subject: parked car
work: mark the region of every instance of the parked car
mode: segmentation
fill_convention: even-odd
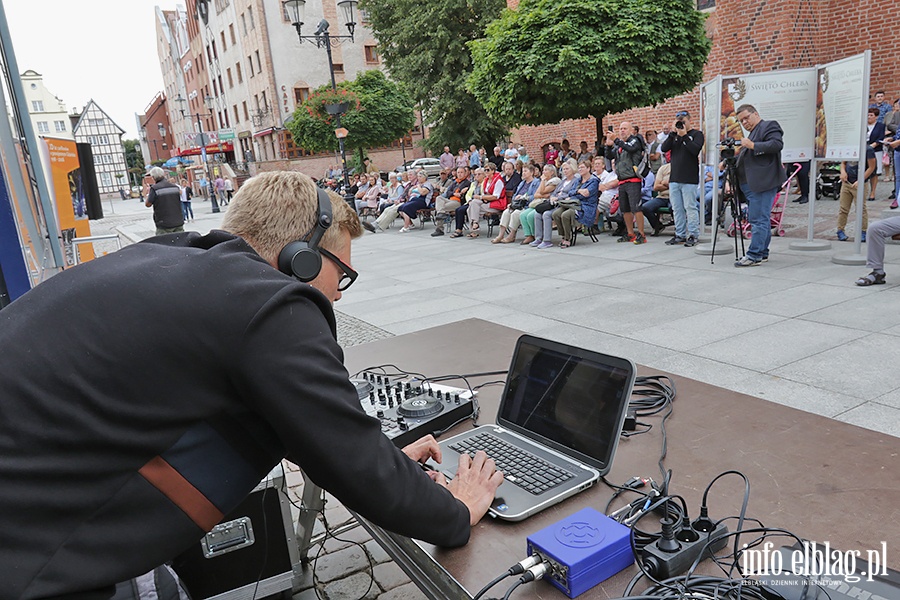
[[[411,160],[396,168],[396,172],[401,172],[414,169],[424,169],[427,175],[431,178],[435,178],[439,177],[441,170],[440,161],[436,158],[418,158],[420,159]]]

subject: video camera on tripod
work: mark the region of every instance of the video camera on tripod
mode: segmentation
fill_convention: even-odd
[[[733,223],[730,228],[729,234],[734,233],[735,258],[737,259],[744,254],[744,234],[746,218],[741,206],[740,190],[738,180],[736,154],[735,147],[741,146],[741,142],[732,137],[726,137],[717,144],[724,163],[724,169],[725,189],[715,222],[715,226],[712,237],[712,248],[711,263],[714,262],[717,235],[719,227],[725,225],[724,218],[727,209],[733,219]]]
[[[722,158],[727,159],[735,157],[735,146],[741,146],[741,142],[732,137],[725,137],[718,145]]]

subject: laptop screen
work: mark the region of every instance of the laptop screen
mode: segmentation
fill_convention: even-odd
[[[517,344],[498,413],[498,424],[564,453],[605,473],[609,471],[618,441],[635,377],[635,366],[628,360],[529,336],[522,336]]]

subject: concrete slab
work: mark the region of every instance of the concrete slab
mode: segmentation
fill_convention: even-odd
[[[736,382],[744,380],[753,375],[752,371],[724,362],[684,353],[674,353],[669,356],[653,362],[652,366],[658,369],[688,377],[710,384],[731,389]]]
[[[889,293],[885,286],[874,286],[867,288],[861,288],[857,286],[847,287],[859,293],[859,297],[802,315],[801,319],[822,323],[842,326],[864,331],[877,332],[893,327],[900,324],[900,311],[892,310],[886,310],[885,302],[887,298],[882,296],[887,293],[892,299],[894,295]]]
[[[771,371],[771,374],[802,383],[834,391],[865,400],[873,400],[897,388],[895,370],[885,371],[887,357],[900,356],[900,341],[897,337],[878,334],[871,334]],[[822,329],[820,325],[816,330],[816,338],[820,338]]]
[[[721,307],[679,319],[677,314],[666,311],[666,307],[664,303],[660,309],[668,313],[671,318],[669,321],[639,330],[632,334],[635,339],[664,347],[685,351],[702,346],[781,321],[781,317],[727,307]]]
[[[674,354],[673,350],[637,341],[625,336],[613,335],[591,328],[565,323],[556,323],[547,328],[528,331],[534,335],[600,352],[628,358],[637,363],[651,366]]]
[[[815,283],[806,283],[737,303],[734,307],[752,311],[756,311],[788,317],[795,317],[813,312],[817,310],[859,298],[861,290],[848,286],[839,287]]]
[[[864,336],[865,332],[847,328],[830,326],[797,320],[783,320],[771,325],[764,326],[693,350],[694,354],[721,361],[730,364],[740,365],[753,371],[766,372],[817,355],[822,352]],[[816,381],[805,381],[811,385],[816,385]]]
[[[900,408],[891,407],[873,402],[867,402],[836,417],[837,420],[869,429],[876,429],[888,434],[900,437]]]
[[[900,409],[900,387],[886,394],[875,399],[874,402],[876,403],[885,405]]]

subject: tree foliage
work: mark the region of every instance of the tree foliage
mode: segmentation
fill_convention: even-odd
[[[475,67],[467,83],[475,96],[494,117],[511,126],[537,125],[593,116],[600,118],[607,114],[659,103],[691,89],[701,81],[703,69],[711,44],[705,32],[703,14],[695,10],[693,0],[523,0],[517,10],[505,10],[501,17],[487,27],[486,38],[470,42]]]
[[[438,152],[445,144],[454,149],[474,144],[490,146],[507,135],[508,128],[489,116],[466,86],[466,79],[472,68],[472,58],[466,42],[483,37],[487,23],[501,14],[506,0],[362,0],[360,7],[368,11],[370,25],[379,43],[378,48],[388,67],[393,78],[402,83],[422,110],[425,123],[431,128],[431,136],[424,144],[433,152]]]
[[[359,73],[354,80],[338,84],[336,93],[332,91],[330,84],[319,88],[305,101],[298,106],[287,125],[297,145],[313,152],[337,150],[338,141],[335,135],[336,118],[326,113],[325,104],[347,102],[350,108],[341,117],[341,125],[350,132],[345,139],[345,149],[363,149],[385,145],[407,134],[415,122],[415,117],[412,99],[395,82],[389,81],[381,71],[371,70]]]

